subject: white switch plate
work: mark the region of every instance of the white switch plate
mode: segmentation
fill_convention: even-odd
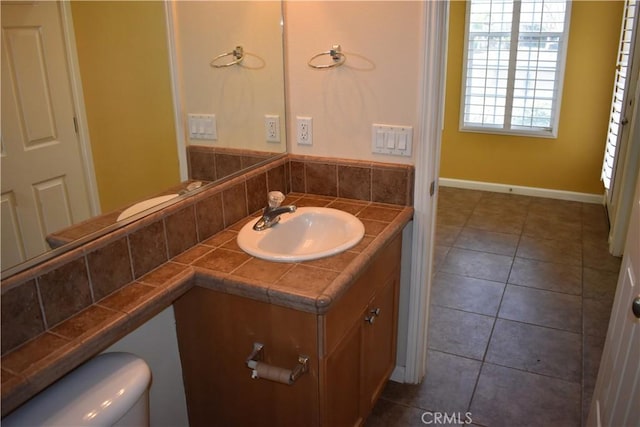
[[[306,117],[296,116],[297,121],[296,125],[297,133],[297,143],[300,145],[312,145],[312,117]]]
[[[215,114],[188,114],[188,120],[189,138],[192,139],[213,140],[217,140],[217,123]]]
[[[267,142],[280,142],[280,132],[279,115],[264,115],[265,123],[265,137]]]
[[[403,126],[379,124],[372,124],[372,152],[374,153],[404,156],[410,157],[412,154],[412,126]]]

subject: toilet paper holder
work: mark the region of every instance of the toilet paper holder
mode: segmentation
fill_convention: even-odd
[[[262,378],[286,384],[292,385],[298,378],[309,370],[309,356],[298,355],[298,362],[295,367],[291,370],[273,366],[263,362],[264,358],[264,344],[260,343],[254,342],[252,352],[246,360],[246,366],[252,369],[251,378],[256,379]]]

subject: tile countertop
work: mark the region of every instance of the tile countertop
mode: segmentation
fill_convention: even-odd
[[[236,242],[238,231],[249,221],[255,220],[256,215],[246,218],[177,256],[135,281],[117,291],[2,357],[2,417],[77,366],[100,352],[159,313],[194,285],[318,314],[325,313],[367,266],[375,254],[396,236],[412,218],[414,208],[307,194],[290,193],[284,203],[301,206],[325,206],[347,211],[357,216],[365,225],[365,236],[359,244],[347,251],[327,258],[297,263],[281,263],[266,261],[248,255],[239,248]]]

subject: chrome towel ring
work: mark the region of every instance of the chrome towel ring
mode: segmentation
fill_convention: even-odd
[[[217,56],[210,62],[210,66],[216,68],[222,68],[231,66],[237,64],[241,63],[244,58],[244,52],[242,46],[237,46],[233,51],[224,53]],[[230,62],[223,64],[217,64],[215,63],[217,60],[227,56],[233,56],[235,59]]]
[[[311,57],[308,62],[308,66],[312,68],[319,69],[324,69],[336,67],[341,65],[345,62],[346,58],[345,54],[341,50],[341,45],[333,45],[329,51],[322,52]],[[324,55],[330,55],[333,61],[334,62],[327,64],[316,65],[312,63],[314,59]]]

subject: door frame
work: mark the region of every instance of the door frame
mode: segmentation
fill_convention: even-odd
[[[412,247],[411,277],[409,295],[407,342],[406,360],[397,362],[404,363],[404,382],[416,384],[422,381],[426,371],[428,323],[433,257],[441,141],[444,117],[444,110],[449,3],[428,1],[424,3],[422,29],[421,78],[419,84],[419,95],[418,116],[420,121],[415,158],[414,209]]]
[[[181,71],[179,67],[177,41],[176,14],[177,14],[175,2],[170,0],[164,0],[165,17],[167,33],[167,42],[169,57],[169,67],[170,71],[173,101],[174,118],[176,134],[176,145],[179,167],[180,179],[183,181],[189,180],[188,171],[187,146],[185,124],[183,119],[184,113],[184,101],[180,85],[181,77]]]
[[[67,62],[77,129],[76,133],[77,135],[89,204],[91,216],[99,215],[102,212],[100,204],[99,195],[92,152],[87,118],[79,63],[78,59],[72,14],[70,2],[66,1],[59,1],[65,48],[67,53]]]
[[[640,145],[637,140],[637,133],[634,129],[632,121],[637,114],[640,85],[640,43],[639,28],[640,14],[636,13],[633,29],[633,40],[631,49],[629,69],[627,77],[627,85],[623,100],[625,116],[629,119],[627,125],[621,126],[622,132],[618,141],[615,155],[613,173],[610,190],[605,190],[605,202],[610,223],[609,244],[609,252],[616,256],[621,256],[625,245],[630,213],[633,202],[635,183],[635,177],[638,172],[639,165]]]

